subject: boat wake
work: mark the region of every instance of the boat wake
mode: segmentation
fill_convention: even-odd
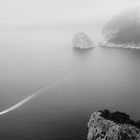
[[[56,80],[44,87],[38,90],[32,94],[16,104],[11,107],[0,112],[0,115],[2,115],[12,111],[22,106],[26,103],[30,101],[39,95],[45,92],[46,94],[46,92],[50,92],[50,91],[63,86],[67,83],[71,81],[72,79],[72,77],[74,73],[71,73],[62,78],[58,80]]]

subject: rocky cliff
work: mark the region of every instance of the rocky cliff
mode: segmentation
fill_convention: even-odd
[[[134,44],[138,46],[140,45],[140,13],[140,7],[136,7],[136,8],[129,9],[124,12],[120,13],[119,15],[115,16],[107,22],[103,29],[103,35],[107,41],[116,44],[129,44],[133,45]]]
[[[103,111],[95,112],[92,114],[88,123],[88,131],[87,140],[140,140],[140,124],[139,122],[135,122],[128,117],[130,116],[124,113],[118,112],[111,113],[107,110],[105,110]]]
[[[93,48],[94,47],[93,44],[92,40],[88,37],[88,35],[83,32],[79,32],[78,34],[77,32],[73,38],[73,47],[76,48],[84,49]]]

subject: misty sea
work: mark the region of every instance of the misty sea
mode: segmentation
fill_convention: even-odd
[[[74,50],[72,44],[72,39],[75,33],[82,30],[66,29],[38,29],[16,29],[2,30],[0,33],[0,111],[8,108],[27,97],[42,87],[46,86],[53,81],[64,77],[70,74],[72,75],[66,79],[67,83],[48,92],[47,91],[28,102],[22,106],[6,114],[0,115],[0,139],[3,140],[85,140],[87,132],[87,123],[92,112],[105,109],[108,109],[112,111],[120,111],[128,113],[133,120],[140,120],[140,109],[139,105],[140,97],[140,50],[115,48],[104,48],[99,46],[98,43],[100,30],[92,28],[88,28],[82,31],[86,32],[91,38],[95,44],[95,48],[88,50]]]

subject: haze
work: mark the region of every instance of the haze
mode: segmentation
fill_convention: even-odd
[[[124,10],[131,7],[135,7],[140,5],[140,1],[138,0],[11,0],[0,0],[0,23],[5,25],[7,22],[7,24],[16,23],[44,23],[48,25],[56,24],[75,23],[80,23],[81,21],[85,23],[90,23],[94,21],[107,19],[114,15],[119,13]]]

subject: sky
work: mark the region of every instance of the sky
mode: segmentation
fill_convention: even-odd
[[[87,22],[97,20],[101,20],[109,18],[114,15],[115,15],[128,8],[140,6],[140,0],[0,0],[0,23],[7,23],[11,24],[15,22],[23,23],[34,22],[51,24],[62,23],[72,23]]]

